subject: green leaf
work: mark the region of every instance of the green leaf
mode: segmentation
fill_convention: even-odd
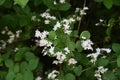
[[[35,53],[30,52],[26,52],[25,54],[25,58],[28,62],[29,61],[36,58],[37,57],[33,54]]]
[[[120,53],[120,44],[116,43],[113,43],[112,46],[112,50],[117,53]]]
[[[111,8],[113,4],[113,0],[103,0],[103,4],[104,4],[106,8],[110,9]]]
[[[18,73],[20,70],[19,64],[17,62],[14,66],[14,73]]]
[[[62,4],[58,4],[58,6],[57,4],[58,10],[63,10],[64,11],[68,10],[71,6],[70,4],[66,2],[67,3]]]
[[[100,58],[98,59],[96,64],[99,66],[106,66],[109,62],[109,60],[108,59]]]
[[[120,54],[117,58],[117,64],[119,68],[120,66]]]
[[[5,63],[6,67],[11,68],[14,66],[14,62],[10,59],[6,59],[8,60],[5,60]]]
[[[54,40],[56,35],[57,34],[53,31],[50,31],[49,36],[48,35],[49,39]]]
[[[15,78],[15,80],[23,80],[23,74],[22,73],[18,73]]]
[[[15,76],[14,72],[10,71],[10,73],[9,71],[6,77],[6,80],[14,80]]]
[[[83,50],[82,46],[81,45],[81,41],[77,41],[76,44],[76,50],[77,48],[78,52],[82,52]]]
[[[21,62],[20,66],[20,70],[23,72],[27,70],[28,70],[28,63],[26,61],[22,61],[24,62]]]
[[[75,76],[73,74],[69,73],[65,75],[65,80],[75,80]]]
[[[81,65],[79,66],[74,68],[74,72],[76,76],[80,76],[82,71],[82,66]]]
[[[80,38],[81,40],[83,36],[84,37],[87,39],[91,38],[89,37],[91,36],[89,31],[84,31],[80,34]]]
[[[74,51],[75,47],[75,43],[71,41],[68,41],[68,45],[67,43],[69,49],[72,51]]]
[[[30,60],[28,64],[28,68],[29,70],[33,70],[36,69],[39,62],[39,59],[37,58]]]
[[[24,8],[29,1],[30,0],[13,0],[18,4],[23,8]]]
[[[41,0],[34,0],[34,5],[36,6],[41,5],[39,4],[43,1]]]
[[[24,53],[30,50],[28,47],[22,47],[24,48],[20,48],[18,52],[15,54],[14,60],[17,61],[21,61],[24,56]]]
[[[33,80],[33,73],[30,71],[25,71],[23,74],[24,80]]]
[[[117,80],[114,73],[111,71],[107,71],[104,75],[103,80]]]
[[[1,7],[2,3],[3,5],[6,0],[0,0],[0,5]]]

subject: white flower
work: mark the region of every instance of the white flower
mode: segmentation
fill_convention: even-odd
[[[43,39],[39,41],[39,45],[40,47],[45,46],[48,44],[48,41],[44,39]]]
[[[75,13],[76,11],[76,13],[80,11],[80,8],[76,8]]]
[[[54,53],[54,47],[51,46],[49,50],[49,52],[52,56]]]
[[[110,53],[111,51],[111,49],[107,48],[101,48],[102,51],[107,51],[105,52]]]
[[[89,8],[88,7],[84,7],[83,10],[88,10]]]
[[[32,21],[36,21],[36,16],[32,16],[31,19]]]
[[[45,24],[49,24],[50,22],[50,20],[45,20],[45,22],[44,20]]]
[[[68,47],[65,47],[64,49],[68,55],[69,52],[70,54],[70,49],[69,51]]]
[[[65,3],[65,0],[60,0],[60,2],[61,4]]]
[[[53,29],[55,32],[59,27],[60,29],[61,25],[59,21],[58,20]]]
[[[58,76],[56,75],[60,73],[56,70],[53,70],[52,72],[48,74],[48,79],[54,79]]]
[[[78,62],[73,58],[70,58],[68,61],[68,65],[75,64]]]
[[[39,76],[34,80],[41,80],[43,79]]]
[[[98,66],[98,70],[96,70],[94,75],[98,80],[102,80],[102,74],[106,72],[108,69],[103,67],[104,66],[100,66],[99,68]]]
[[[98,21],[102,22],[105,20],[101,19]]]
[[[40,31],[38,30],[36,30],[35,33],[35,37],[39,38],[41,35]]]
[[[93,42],[89,39],[85,40],[80,41],[82,42],[81,46],[85,49],[83,50],[93,50],[92,46],[93,44]]]

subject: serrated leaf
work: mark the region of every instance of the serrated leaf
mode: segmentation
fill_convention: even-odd
[[[112,46],[112,50],[117,53],[119,53],[120,51],[120,44],[116,43],[113,43]]]
[[[13,0],[18,4],[23,8],[24,8],[29,1],[30,0]]]
[[[3,5],[6,0],[0,0],[0,5],[1,7],[2,3]]]
[[[110,9],[112,7],[113,3],[113,1],[111,0],[103,0],[103,4],[104,4],[106,8]]]
[[[23,76],[24,80],[33,80],[33,73],[30,71],[25,71],[23,74]]]
[[[69,73],[65,75],[65,80],[75,80],[75,76],[73,74]]]
[[[91,36],[89,31],[84,31],[80,34],[80,38],[81,40],[83,36],[84,37],[87,39],[91,38],[89,37]]]
[[[20,66],[20,70],[23,72],[27,70],[28,70],[28,63],[26,61],[22,61],[24,62],[21,62]]]

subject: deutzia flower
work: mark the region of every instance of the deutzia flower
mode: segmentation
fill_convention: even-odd
[[[45,20],[45,22],[44,20],[45,24],[49,24],[50,22],[50,20]]]
[[[58,20],[53,29],[55,32],[59,27],[60,29],[61,25],[59,21]]]
[[[55,79],[59,73],[57,70],[53,70],[52,72],[48,74],[48,79]]]
[[[60,2],[61,4],[65,3],[65,0],[60,0]]]
[[[98,66],[98,70],[96,70],[94,75],[98,80],[102,80],[102,75],[100,75],[104,73],[109,69],[102,67],[104,66],[100,66],[99,68]]]
[[[41,80],[43,79],[39,76],[34,80]]]
[[[78,62],[73,58],[70,58],[68,61],[68,65],[75,64]]]
[[[80,41],[82,42],[81,45],[84,49],[85,50],[93,50],[92,46],[93,44],[93,42],[89,39],[85,40]]]

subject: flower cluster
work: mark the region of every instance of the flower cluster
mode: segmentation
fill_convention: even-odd
[[[88,54],[87,57],[91,57],[92,58],[91,61],[93,63],[95,63],[98,57],[101,53],[103,51],[107,52],[108,53],[112,52],[111,51],[111,49],[107,48],[96,48],[96,52],[94,53]],[[106,57],[104,56],[103,56],[104,58]]]
[[[20,32],[21,34],[22,30],[17,30],[15,34],[11,31],[7,28],[9,27],[5,27],[5,29],[1,32],[4,36],[5,34],[9,36],[9,39],[7,41],[1,40],[0,41],[2,43],[2,47],[1,45],[0,49],[2,49],[6,48],[6,45],[9,44],[13,43],[14,41],[20,37]]]
[[[52,71],[52,72],[48,74],[48,79],[56,80],[56,78],[59,73],[59,71],[55,70]]]
[[[50,12],[50,9],[48,9],[43,13],[39,15],[43,18],[45,18],[44,22],[45,24],[49,24],[51,21],[52,20],[56,20],[56,17],[55,16],[51,16],[49,12]]]
[[[34,80],[41,80],[43,79],[39,76]]]
[[[70,58],[68,61],[68,65],[72,65],[77,63],[77,62],[74,58]]]
[[[100,75],[104,73],[109,69],[102,67],[104,66],[100,66],[99,68],[98,66],[98,70],[96,70],[94,75],[98,80],[102,80],[102,77],[101,79],[102,75]]]
[[[93,44],[93,43],[90,39],[86,39],[86,37],[82,37],[83,40],[81,41],[81,45],[84,49],[85,50],[93,50],[92,46]]]

